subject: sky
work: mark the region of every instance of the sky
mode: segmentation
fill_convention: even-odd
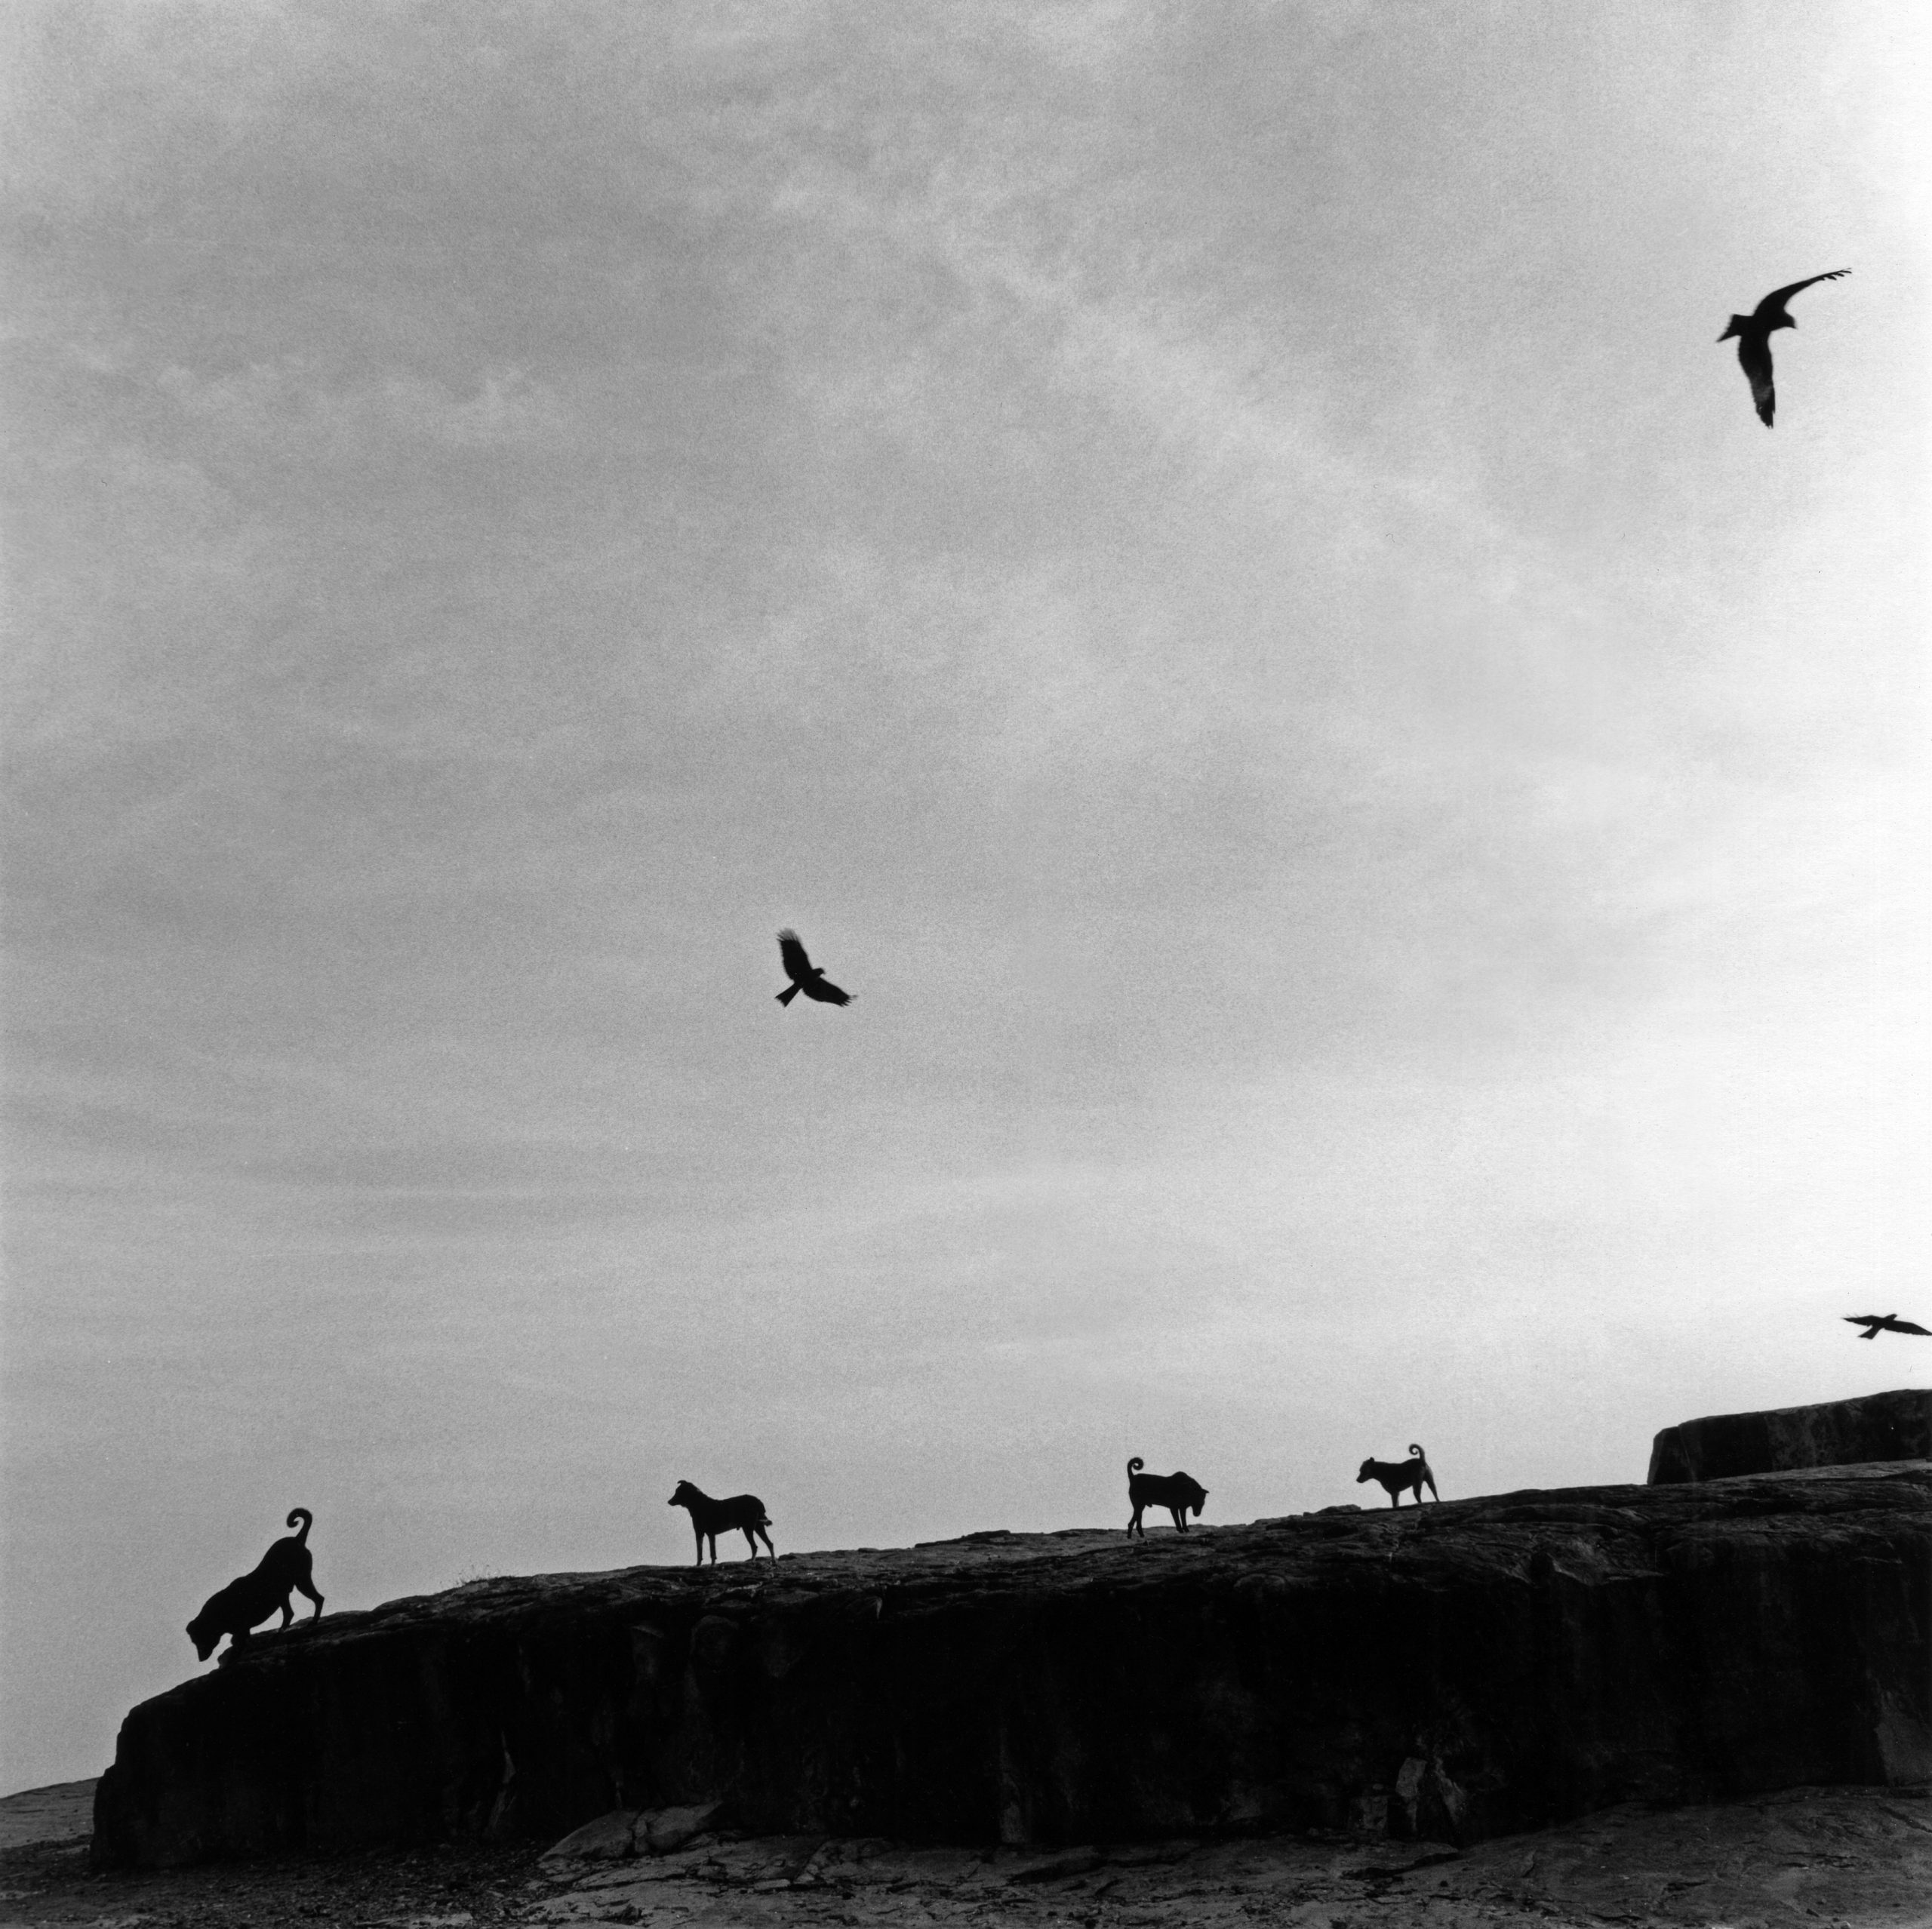
[[[1931,1315],[1926,1174],[1927,183],[1915,139],[1927,32],[1908,5],[1075,0],[413,5],[18,0],[6,11],[5,1003],[0,1789],[97,1774],[127,1707],[197,1672],[183,1624],[303,1507],[331,1612],[500,1574],[688,1561],[675,1482],[764,1497],[780,1552],[1125,1521],[1128,1457],[1208,1486],[1207,1525],[1364,1500],[1356,1466],[1424,1444],[1444,1497],[1643,1478],[1654,1432],[1694,1416],[1932,1385],[1932,1343],[1859,1341],[1844,1314]],[[1795,300],[1767,433],[1720,329],[1781,283],[1850,266]],[[855,1001],[776,1004],[786,925]]]

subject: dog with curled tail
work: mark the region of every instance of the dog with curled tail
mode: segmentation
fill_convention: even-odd
[[[1137,1455],[1128,1462],[1130,1500],[1132,1512],[1127,1533],[1130,1538],[1137,1532],[1144,1540],[1146,1531],[1141,1523],[1143,1511],[1147,1506],[1166,1506],[1178,1531],[1188,1532],[1187,1514],[1190,1509],[1196,1518],[1200,1516],[1208,1491],[1183,1471],[1164,1476],[1143,1473],[1144,1461]]]
[[[313,1518],[309,1509],[297,1507],[289,1513],[285,1524],[300,1531],[274,1542],[254,1571],[235,1580],[211,1597],[186,1629],[201,1660],[205,1661],[226,1634],[230,1639],[230,1654],[246,1644],[253,1629],[279,1608],[284,1629],[293,1620],[291,1595],[298,1590],[314,1604],[313,1619],[321,1614],[325,1598],[312,1586],[312,1556],[306,1539]]]
[[[1358,1484],[1373,1479],[1384,1487],[1395,1506],[1399,1506],[1401,1493],[1413,1491],[1417,1506],[1422,1503],[1422,1486],[1427,1484],[1432,1498],[1440,1502],[1433,1477],[1421,1446],[1411,1442],[1409,1451],[1411,1457],[1403,1463],[1382,1463],[1371,1457],[1364,1460],[1358,1474]]]

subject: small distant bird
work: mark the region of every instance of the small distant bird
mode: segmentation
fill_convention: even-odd
[[[1844,278],[1850,270],[1830,271],[1780,288],[1764,297],[1749,317],[1734,314],[1724,333],[1718,338],[1720,343],[1734,336],[1739,338],[1738,360],[1750,384],[1758,417],[1767,428],[1773,425],[1775,398],[1769,337],[1775,331],[1797,326],[1785,306],[1791,297],[1819,282]]]
[[[1859,1337],[1868,1340],[1873,1339],[1880,1331],[1932,1337],[1932,1331],[1911,1321],[1902,1320],[1894,1313],[1884,1315],[1844,1316],[1847,1323],[1864,1325],[1867,1329]]]
[[[774,995],[781,1004],[787,1004],[799,992],[816,1001],[844,1007],[851,1001],[850,995],[826,980],[823,969],[813,965],[795,932],[787,928],[778,933],[782,964],[792,983],[783,991]]]

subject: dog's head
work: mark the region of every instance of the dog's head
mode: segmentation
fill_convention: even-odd
[[[1208,1491],[1189,1477],[1183,1474],[1177,1476],[1177,1481],[1182,1484],[1183,1491],[1186,1497],[1185,1503],[1197,1519],[1201,1515]]]
[[[213,1623],[215,1618],[205,1608],[201,1614],[187,1624],[186,1632],[195,1647],[198,1660],[205,1661],[220,1641],[226,1629]]]
[[[1374,1477],[1376,1463],[1372,1457],[1363,1461],[1358,1475],[1358,1484],[1368,1481]]]
[[[667,1503],[673,1506],[688,1506],[692,1500],[698,1497],[697,1492],[688,1481],[681,1480]]]

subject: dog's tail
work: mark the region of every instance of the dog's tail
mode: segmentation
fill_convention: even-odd
[[[1414,1443],[1410,1443],[1409,1451],[1411,1457],[1418,1459],[1426,1459],[1424,1451],[1421,1446]]]
[[[1137,1456],[1130,1459],[1127,1465],[1127,1469],[1130,1478],[1143,1469],[1145,1463],[1143,1459]]]
[[[290,1512],[285,1524],[293,1528],[300,1522],[300,1531],[295,1537],[298,1544],[306,1544],[306,1536],[312,1522],[313,1516],[309,1509],[299,1507]]]

